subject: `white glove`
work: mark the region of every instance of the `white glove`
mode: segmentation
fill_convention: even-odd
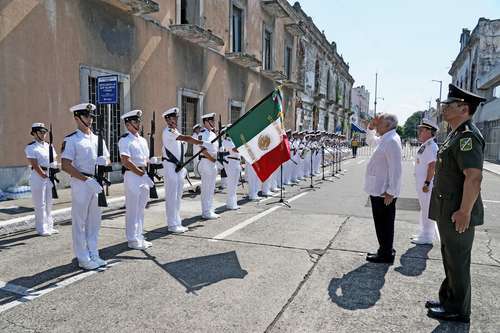
[[[93,178],[89,177],[85,182],[90,191],[97,194],[103,191],[103,189],[101,185]]]
[[[211,142],[207,141],[203,141],[202,147],[206,148],[207,152],[213,155],[217,153],[217,150]]]
[[[51,164],[50,162],[50,168],[53,168],[54,169],[58,167],[58,163],[55,159]]]
[[[146,186],[150,188],[154,187],[155,184],[154,183],[151,179],[147,174],[145,174],[141,177],[143,178],[143,182]]]
[[[96,164],[100,166],[106,166],[108,163],[107,159],[103,156],[98,156],[96,160]]]
[[[153,165],[157,164],[161,164],[161,160],[157,157],[154,156],[150,158],[149,163]]]

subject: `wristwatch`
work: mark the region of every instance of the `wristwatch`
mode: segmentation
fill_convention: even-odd
[[[430,181],[425,181],[424,184],[425,186],[429,186],[430,185]]]

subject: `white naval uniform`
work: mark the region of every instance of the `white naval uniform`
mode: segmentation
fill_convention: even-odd
[[[144,241],[143,233],[144,223],[144,210],[147,204],[149,197],[149,188],[144,177],[148,177],[147,174],[140,176],[131,171],[127,170],[124,174],[125,200],[126,214],[126,237],[129,245],[142,246]],[[129,161],[138,167],[146,168],[149,158],[149,150],[147,140],[138,134],[127,133],[122,136],[118,143],[120,155],[129,157]]]
[[[303,177],[305,178],[309,178],[311,175],[311,154],[310,145],[311,143],[307,141],[304,141],[304,147],[305,151],[303,156]]]
[[[98,195],[89,189],[85,182],[72,177],[70,181],[72,198],[72,207],[71,211],[72,219],[72,226],[73,248],[75,255],[79,262],[88,262],[93,258],[98,257],[98,236],[101,223],[101,211],[98,205]],[[61,154],[61,158],[71,160],[74,167],[81,172],[90,175],[94,175],[97,160],[98,136],[92,133],[88,135],[78,130],[65,137]],[[109,160],[109,153],[103,139],[103,157]]]
[[[426,179],[428,166],[431,163],[436,161],[437,155],[438,147],[433,138],[431,138],[422,144],[417,152],[415,160],[415,171],[416,189],[421,209],[419,221],[420,228],[419,233],[417,238],[422,241],[428,242],[432,242],[436,236],[436,223],[428,218],[430,200],[433,184],[433,180],[430,181],[429,190],[427,193],[422,192],[422,188]]]
[[[237,200],[237,195],[236,193],[240,177],[241,170],[240,159],[240,154],[232,150],[236,148],[233,142],[230,137],[226,137],[222,142],[222,146],[226,152],[230,153],[224,157],[224,167],[226,171],[227,175],[227,198],[226,205],[228,209],[238,209]]]
[[[290,181],[295,183],[298,182],[300,166],[299,145],[299,141],[300,140],[296,139],[292,142],[291,148],[293,149],[293,152],[291,152],[291,158],[295,163],[292,162],[291,167]]]
[[[198,167],[201,178],[201,200],[202,216],[205,217],[215,214],[213,206],[213,200],[215,189],[217,173],[217,164],[200,155],[200,158]],[[201,132],[202,141],[207,142],[204,146],[209,154],[216,160],[218,148],[215,141],[213,144],[212,141],[217,137],[215,133],[205,128],[203,128]]]
[[[248,196],[249,200],[255,200],[259,199],[258,194],[259,190],[261,186],[261,182],[253,168],[250,162],[246,161],[245,162],[245,173],[247,181],[248,187]]]
[[[165,128],[163,131],[162,140],[163,144],[162,151],[164,171],[165,201],[166,216],[168,228],[171,228],[182,225],[182,220],[180,215],[180,211],[184,182],[187,172],[185,168],[183,168],[178,172],[175,171],[176,167],[176,162],[183,163],[184,143],[176,139],[182,134],[177,129],[169,128]],[[171,159],[171,156],[167,156],[166,148],[170,154],[172,154],[175,159]]]
[[[199,161],[200,160],[196,159],[194,160],[193,161],[193,171],[196,177],[200,177],[199,171],[197,165]],[[197,145],[193,145],[193,156],[197,154],[200,149],[201,148]],[[190,136],[193,138],[199,140],[201,140],[201,133],[194,133]]]
[[[48,177],[47,178],[43,178],[32,168],[30,176],[30,183],[35,214],[35,225],[37,233],[41,235],[51,234],[53,231],[53,219],[51,214],[52,204],[52,184]],[[42,142],[34,141],[26,146],[25,151],[26,157],[29,159],[35,159],[40,167],[48,169],[49,167],[49,144],[44,141]],[[57,155],[53,146],[52,145],[53,154],[55,159]],[[45,173],[48,175],[48,171]]]

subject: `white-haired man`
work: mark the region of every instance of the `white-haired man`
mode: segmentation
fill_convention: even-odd
[[[401,183],[402,167],[401,154],[402,156],[401,140],[399,136],[396,132],[398,122],[396,116],[388,114],[383,114],[375,117],[370,123],[367,132],[367,141],[370,146],[376,147],[368,163],[366,170],[364,190],[370,195],[372,210],[379,247],[377,253],[369,253],[366,258],[367,261],[378,263],[387,263],[392,264],[395,256],[395,250],[393,249],[394,231],[394,225],[396,210],[396,200],[400,193]]]

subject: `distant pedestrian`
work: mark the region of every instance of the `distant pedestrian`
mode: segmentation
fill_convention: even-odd
[[[354,136],[351,141],[352,155],[353,158],[356,158],[357,156],[357,151],[359,146],[359,142],[355,136]]]
[[[401,141],[399,136],[396,132],[398,121],[395,115],[387,114],[383,114],[374,118],[370,123],[367,132],[367,141],[370,146],[376,147],[367,165],[364,190],[370,195],[372,210],[379,247],[376,253],[369,253],[366,258],[367,261],[378,263],[393,263],[396,251],[393,249],[394,229],[394,225],[396,210],[396,200],[400,193],[402,170],[402,154]],[[374,134],[378,133],[378,137]]]
[[[438,319],[464,322],[468,323],[470,319],[471,307],[471,280],[470,275],[471,253],[474,238],[475,226],[482,225],[484,221],[484,211],[480,193],[481,187],[485,142],[480,132],[470,119],[480,103],[485,101],[485,99],[450,84],[448,98],[443,103],[442,110],[443,118],[450,126],[452,130],[442,145],[439,149],[433,188],[431,198],[429,217],[437,221],[441,242],[441,247],[445,276],[439,291],[439,302],[429,301],[424,305],[428,308],[428,316]]]

